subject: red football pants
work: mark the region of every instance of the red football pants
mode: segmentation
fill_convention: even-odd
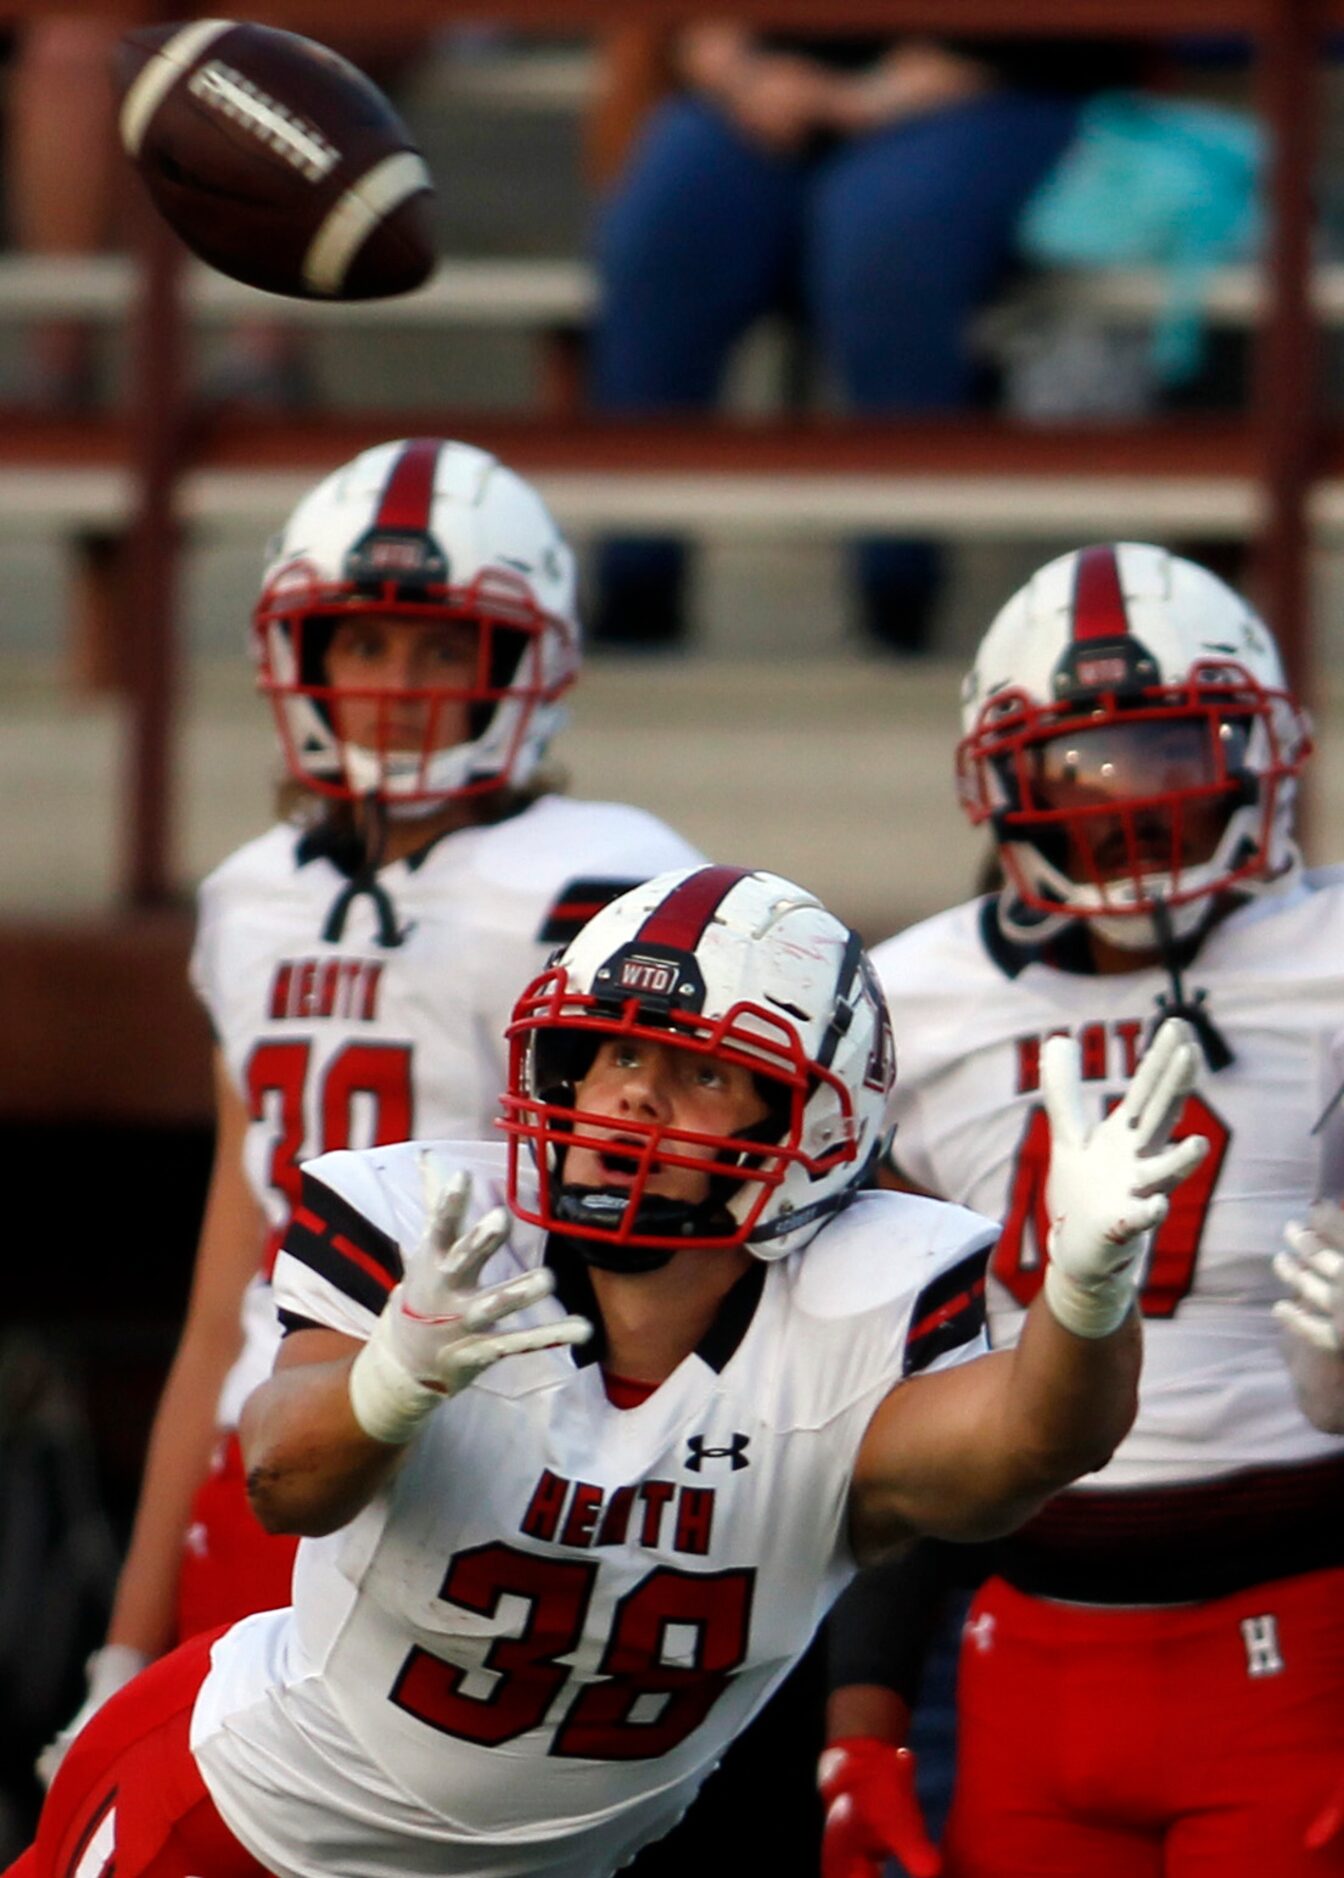
[[[267,1878],[265,1871],[227,1830],[205,1788],[188,1745],[191,1712],[209,1665],[209,1649],[216,1633],[192,1639],[145,1670],[97,1711],[75,1740],[57,1771],[40,1816],[36,1843],[11,1868],[7,1878],[105,1878],[165,1878]]]
[[[1199,1605],[1150,1609],[1105,1609],[1032,1599],[991,1578],[978,1594],[965,1627],[959,1673],[958,1772],[945,1846],[945,1878],[1320,1878],[1344,1873],[1344,1829],[1308,1850],[1344,1771],[1344,1569],[1282,1580]]]
[[[265,1533],[247,1502],[243,1461],[236,1433],[221,1442],[210,1471],[194,1496],[179,1582],[176,1632],[179,1640],[229,1625],[254,1612],[288,1606],[291,1601],[291,1580],[297,1537]]]

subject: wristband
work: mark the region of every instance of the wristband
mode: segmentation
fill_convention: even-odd
[[[1047,1264],[1044,1281],[1045,1296],[1051,1312],[1062,1326],[1074,1334],[1089,1340],[1104,1338],[1117,1330],[1129,1312],[1136,1289],[1128,1271],[1112,1274],[1085,1285],[1065,1271],[1061,1265],[1051,1259]]]
[[[348,1389],[354,1417],[363,1431],[373,1439],[388,1445],[403,1445],[410,1440],[426,1417],[443,1398],[441,1393],[418,1381],[393,1354],[376,1331],[356,1355],[349,1374]]]

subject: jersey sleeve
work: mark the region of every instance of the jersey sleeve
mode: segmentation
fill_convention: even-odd
[[[274,1270],[273,1285],[279,1318],[285,1331],[319,1326],[365,1341],[402,1271],[402,1257],[389,1202],[365,1155],[343,1152],[323,1156],[303,1169],[299,1204],[295,1208]]]
[[[801,1257],[798,1284],[800,1319],[811,1355],[801,1365],[811,1391],[808,1418],[821,1421],[862,1408],[860,1431],[881,1398],[906,1378],[952,1366],[986,1352],[985,1283],[987,1260],[999,1233],[994,1223],[965,1208],[920,1196],[882,1191],[867,1193],[822,1232]]]
[[[987,1350],[986,1287],[988,1261],[998,1234],[981,1229],[964,1249],[926,1280],[915,1301],[906,1331],[902,1365],[902,1377],[947,1367]]]

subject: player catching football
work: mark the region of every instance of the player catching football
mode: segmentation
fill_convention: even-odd
[[[1339,1193],[1340,1105],[1323,1121],[1329,1047],[1344,1013],[1344,878],[1305,872],[1292,837],[1294,790],[1310,741],[1269,631],[1247,603],[1201,567],[1152,546],[1120,543],[1068,554],[1038,571],[988,628],[966,687],[958,773],[971,818],[992,828],[1005,880],[1001,891],[912,928],[874,952],[903,1054],[894,1155],[907,1181],[1005,1220],[988,1272],[992,1343],[1011,1347],[1054,1278],[1045,1199],[1062,1147],[1039,1072],[1046,1038],[1067,1032],[1082,1051],[1085,1117],[1095,1122],[1121,1097],[1141,1043],[1165,1011],[1184,1011],[1200,1035],[1199,1069],[1174,1131],[1207,1136],[1211,1152],[1155,1234],[1138,1276],[1146,1350],[1137,1421],[1105,1469],[1078,1482],[1012,1538],[957,1567],[982,1579],[960,1647],[958,1767],[942,1867],[955,1877],[1286,1878],[1344,1871],[1344,1832],[1328,1801],[1344,1761],[1344,1445],[1325,1429],[1329,1372],[1339,1408],[1339,1215],[1329,1208],[1292,1232],[1287,1351],[1303,1397],[1296,1401],[1276,1316],[1275,1259],[1287,1221],[1305,1222],[1313,1195]],[[911,1638],[929,1629],[918,1558],[885,1568],[836,1614],[847,1681],[832,1699],[833,1746],[823,1772],[833,1815],[827,1873],[868,1878],[895,1837],[929,1871],[894,1804],[910,1770],[892,1751],[902,1732]]]
[[[180,1638],[288,1600],[294,1540],[264,1534],[247,1507],[234,1428],[246,1393],[268,1373],[279,1337],[268,1279],[299,1194],[299,1161],[333,1148],[405,1139],[411,1133],[475,1137],[489,1131],[504,1073],[502,1034],[518,987],[604,898],[657,871],[700,859],[686,842],[643,811],[557,795],[543,762],[581,658],[572,555],[534,489],[487,453],[431,437],[369,449],[318,484],[297,507],[271,551],[252,626],[260,686],[271,702],[290,778],[283,820],[224,862],[202,885],[192,976],[216,1033],[217,1146],[186,1323],[156,1417],[135,1525],[104,1648],[90,1661],[90,1700],[40,1762],[47,1779],[73,1734],[113,1689]]]
[[[253,1503],[270,1529],[301,1533],[292,1607],[184,1644],[112,1698],[79,1737],[55,1779],[21,1878],[111,1872],[119,1878],[358,1878],[397,1873],[601,1878],[670,1828],[714,1763],[796,1659],[855,1563],[920,1532],[988,1538],[1113,1451],[1132,1417],[1140,1358],[1136,1256],[1206,1144],[1167,1137],[1197,1068],[1191,1029],[1179,1019],[1162,1026],[1110,1116],[1086,1123],[1076,1045],[1048,1044],[1041,1074],[1058,1142],[1047,1196],[1053,1263],[1012,1353],[984,1354],[982,1279],[996,1226],[946,1202],[863,1188],[886,1142],[895,1065],[883,1000],[856,937],[802,890],[772,875],[707,866],[660,876],[600,910],[514,1007],[502,1142],[396,1146],[327,1155],[310,1165],[274,1276],[285,1336],[274,1373],[245,1404],[240,1431]]]

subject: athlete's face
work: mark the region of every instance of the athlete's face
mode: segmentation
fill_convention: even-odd
[[[734,1137],[769,1114],[750,1071],[742,1065],[643,1038],[605,1039],[577,1089],[575,1106],[583,1112],[611,1119],[611,1129],[582,1127],[586,1139],[596,1135],[609,1141],[610,1147],[571,1146],[566,1154],[565,1181],[578,1186],[610,1189],[634,1186],[637,1168],[635,1157],[647,1146],[648,1136],[639,1128],[621,1124],[652,1125],[720,1137]],[[708,1196],[709,1177],[689,1167],[669,1166],[653,1162],[645,1192],[697,1205]],[[713,1144],[676,1142],[678,1156],[712,1161]]]
[[[325,655],[326,680],[340,695],[331,704],[338,734],[346,741],[370,749],[402,752],[449,748],[468,740],[469,702],[465,696],[428,695],[445,691],[462,693],[476,681],[479,629],[470,620],[409,620],[371,613],[338,622]]]
[[[1211,858],[1226,826],[1229,809],[1227,794],[1228,774],[1239,766],[1246,741],[1240,727],[1226,722],[1219,726],[1220,746],[1215,752],[1208,723],[1202,718],[1158,719],[1080,728],[1042,742],[1030,751],[1032,804],[1064,815],[1074,877],[1112,880],[1196,865]]]

